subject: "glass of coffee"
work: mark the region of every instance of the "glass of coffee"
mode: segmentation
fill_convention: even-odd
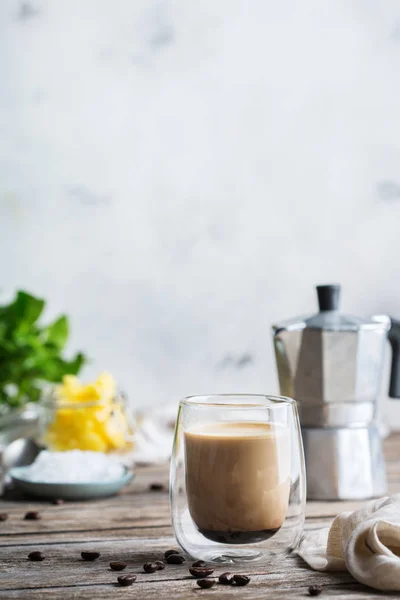
[[[192,557],[213,563],[237,563],[266,562],[281,557],[295,549],[302,533],[306,498],[304,456],[296,404],[291,398],[272,396],[238,394],[189,397],[180,402],[175,432],[170,479],[170,491],[173,527],[178,543]]]

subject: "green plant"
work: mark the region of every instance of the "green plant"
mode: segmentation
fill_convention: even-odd
[[[82,353],[78,353],[69,361],[62,357],[62,352],[68,338],[69,332],[68,318],[63,314],[50,325],[42,326],[37,323],[45,305],[45,301],[35,297],[24,291],[18,291],[14,301],[7,305],[0,306],[0,413],[10,407],[19,407],[29,401],[38,401],[46,382],[59,382],[65,374],[78,374],[86,359]]]

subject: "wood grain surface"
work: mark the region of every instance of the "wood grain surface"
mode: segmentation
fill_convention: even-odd
[[[118,496],[100,501],[68,502],[56,507],[47,501],[36,501],[10,490],[0,502],[0,513],[8,513],[8,519],[0,522],[0,598],[28,598],[34,600],[129,598],[149,599],[154,598],[178,600],[203,596],[225,599],[290,599],[308,597],[308,586],[315,584],[323,586],[323,591],[319,598],[371,599],[394,598],[394,595],[379,593],[359,584],[347,573],[320,573],[311,571],[300,558],[291,556],[268,568],[250,567],[245,572],[252,577],[249,586],[238,588],[215,585],[211,590],[201,590],[188,572],[190,558],[182,565],[167,565],[166,569],[152,574],[143,573],[143,562],[162,559],[165,550],[176,546],[171,528],[167,487],[168,475],[167,467],[138,468],[136,478],[126,490]],[[305,529],[310,530],[328,525],[339,511],[356,509],[361,504],[356,502],[308,502]],[[400,433],[391,435],[384,443],[391,494],[400,491]],[[130,588],[117,585],[118,574],[137,573],[137,580]],[[101,557],[93,562],[84,562],[79,555],[84,550],[100,551]],[[112,560],[125,560],[129,566],[121,573],[113,572],[108,565]],[[26,558],[32,550],[39,550],[47,556],[43,562],[32,562]],[[28,510],[40,511],[41,521],[25,521],[23,517]],[[162,491],[149,491],[152,482],[162,482],[166,488]],[[227,569],[222,567],[215,570],[216,575]]]

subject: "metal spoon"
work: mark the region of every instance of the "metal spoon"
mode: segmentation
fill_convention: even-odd
[[[2,454],[2,468],[6,471],[14,467],[21,466],[27,466],[33,463],[33,462],[38,455],[44,448],[31,439],[27,438],[20,438],[10,443],[4,450]]]

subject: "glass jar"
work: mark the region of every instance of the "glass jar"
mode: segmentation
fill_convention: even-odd
[[[304,457],[296,404],[294,400],[283,397],[241,394],[192,397],[186,398],[180,402],[175,432],[170,477],[170,492],[173,528],[179,545],[194,558],[213,563],[236,563],[267,562],[279,558],[295,549],[300,539],[304,522],[306,497]]]
[[[54,391],[42,401],[41,408],[39,442],[53,451],[63,451],[77,449],[103,452],[118,451],[126,451],[132,447],[133,439],[133,418],[128,409],[126,398],[121,393],[106,401],[101,400],[81,402],[63,400]]]
[[[0,415],[0,452],[10,443],[19,438],[31,438],[37,435],[39,424],[40,406],[36,403],[28,403],[21,407],[9,410]]]

